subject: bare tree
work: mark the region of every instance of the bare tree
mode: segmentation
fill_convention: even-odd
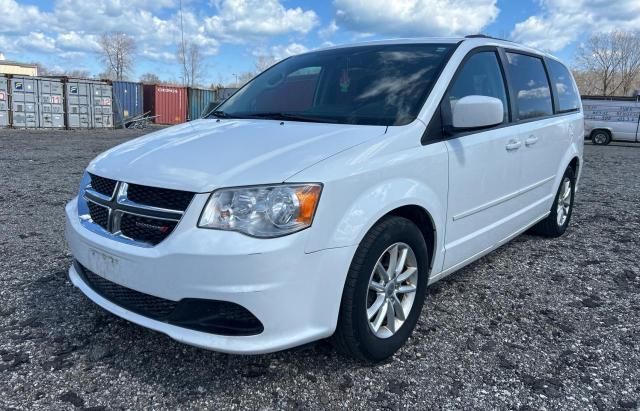
[[[640,34],[636,32],[614,31],[609,33],[597,33],[591,36],[583,46],[579,48],[576,58],[578,65],[578,70],[594,82],[595,94],[610,95],[626,95],[633,91],[633,86],[640,76]]]
[[[39,62],[34,63],[37,67],[38,75],[43,77],[52,76],[64,76],[74,78],[90,78],[91,74],[88,70],[84,69],[63,70],[59,69],[52,69],[43,64]]]
[[[104,33],[98,41],[101,48],[100,55],[101,59],[105,65],[110,76],[114,80],[124,80],[133,69],[134,65],[134,59],[136,48],[135,40],[126,34],[121,32],[112,32],[110,33]]]
[[[253,72],[247,71],[249,72],[244,72],[239,74],[237,79],[238,79],[234,86],[235,87],[241,87],[247,83],[251,80],[257,75]]]
[[[160,79],[156,74],[152,73],[144,73],[140,78],[140,82],[146,84],[159,84],[161,83]]]
[[[573,75],[581,95],[596,95],[600,93],[597,85],[598,81],[596,74],[592,72],[580,70],[572,70]]]
[[[193,87],[198,84],[202,76],[204,68],[203,63],[203,57],[201,51],[200,46],[192,42],[186,41],[182,41],[178,47],[178,55],[177,53],[178,60],[182,65],[182,77],[184,85]]]
[[[273,65],[276,61],[275,57],[272,55],[258,55],[255,64],[255,66],[258,74],[264,71]]]

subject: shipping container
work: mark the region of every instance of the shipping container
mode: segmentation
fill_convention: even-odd
[[[37,80],[33,77],[13,77],[10,79],[11,109],[11,125],[15,128],[37,128],[39,123],[38,119],[37,96]]]
[[[158,124],[177,124],[185,122],[187,117],[187,90],[183,87],[164,85],[152,85],[144,84],[144,112],[150,112],[150,116],[154,116],[154,122]]]
[[[9,104],[8,79],[4,76],[0,76],[0,128],[8,127],[9,123]]]
[[[71,129],[82,128],[109,128],[113,127],[112,99],[112,86],[105,82],[82,79],[75,79],[65,78],[65,106],[67,114],[67,127]]]
[[[63,85],[60,80],[52,79],[39,79],[37,82],[38,94],[37,92],[38,120],[38,128],[65,128],[64,117],[63,92]]]
[[[188,120],[194,120],[202,118],[205,113],[205,111],[210,104],[216,100],[216,92],[213,90],[209,90],[193,88],[188,88],[188,105],[189,109],[188,116]]]
[[[216,100],[217,102],[221,102],[227,99],[237,92],[240,88],[220,88],[216,90]]]
[[[113,91],[113,105],[114,123],[116,127],[122,127],[124,123],[127,119],[141,115],[144,113],[143,107],[143,89],[142,84],[138,83],[122,81],[112,81]]]
[[[95,82],[90,84],[90,88],[92,91],[92,104],[93,110],[92,119],[94,128],[113,128],[112,91],[112,87],[110,84],[103,82]]]

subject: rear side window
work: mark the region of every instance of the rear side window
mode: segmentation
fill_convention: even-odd
[[[514,53],[507,53],[508,67],[512,84],[516,98],[516,104],[518,112],[518,119],[523,120],[532,119],[553,115],[553,107],[550,89],[543,62],[540,58]]]
[[[508,121],[508,112],[509,106],[507,98],[506,89],[496,53],[492,51],[479,52],[470,57],[465,63],[455,80],[445,98],[444,101],[447,106],[444,111],[446,113],[451,113],[453,105],[460,99],[464,97],[474,95],[494,97],[499,99],[503,102],[504,114],[503,121]],[[446,123],[450,125],[450,119],[447,119]]]
[[[549,59],[548,64],[549,73],[552,81],[555,92],[558,97],[558,112],[561,113],[579,110],[579,98],[574,86],[571,75],[567,68],[564,65],[557,61]]]

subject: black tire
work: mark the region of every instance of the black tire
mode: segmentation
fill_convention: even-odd
[[[402,347],[411,334],[420,316],[426,293],[428,277],[429,255],[427,246],[421,232],[414,223],[404,217],[389,216],[377,223],[366,235],[359,246],[352,261],[344,287],[337,327],[332,339],[332,343],[340,353],[368,363],[380,362],[390,357]],[[376,336],[370,326],[367,314],[367,305],[370,279],[380,256],[394,243],[403,243],[409,246],[415,255],[417,272],[417,282],[414,300],[406,319],[393,335],[382,339]]]
[[[606,130],[594,130],[591,136],[592,141],[594,145],[608,145],[611,141],[611,134]]]
[[[575,194],[575,172],[570,166],[565,172],[562,179],[554,200],[550,213],[547,217],[532,228],[532,232],[539,235],[550,238],[554,238],[559,237],[564,234],[570,222],[573,209]],[[559,209],[558,204],[563,193],[564,183],[569,180],[570,188],[569,208],[563,224],[559,224],[558,213]]]

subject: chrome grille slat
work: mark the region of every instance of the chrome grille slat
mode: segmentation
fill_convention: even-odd
[[[82,222],[98,225],[102,230],[92,230],[103,235],[107,235],[144,246],[156,245],[165,239],[175,228],[181,219],[195,193],[139,185],[135,185],[136,194],[139,199],[151,198],[154,203],[159,204],[163,202],[162,195],[170,196],[175,192],[175,197],[167,199],[166,204],[181,205],[185,209],[175,209],[160,207],[130,200],[128,196],[129,183],[117,181],[91,175],[92,178],[100,178],[99,189],[95,189],[91,183],[83,190],[82,197],[88,204],[90,221],[81,217]],[[113,184],[112,195],[109,197],[105,194]],[[151,193],[147,195],[144,191],[147,187]],[[104,213],[105,208],[107,210],[106,225]]]

